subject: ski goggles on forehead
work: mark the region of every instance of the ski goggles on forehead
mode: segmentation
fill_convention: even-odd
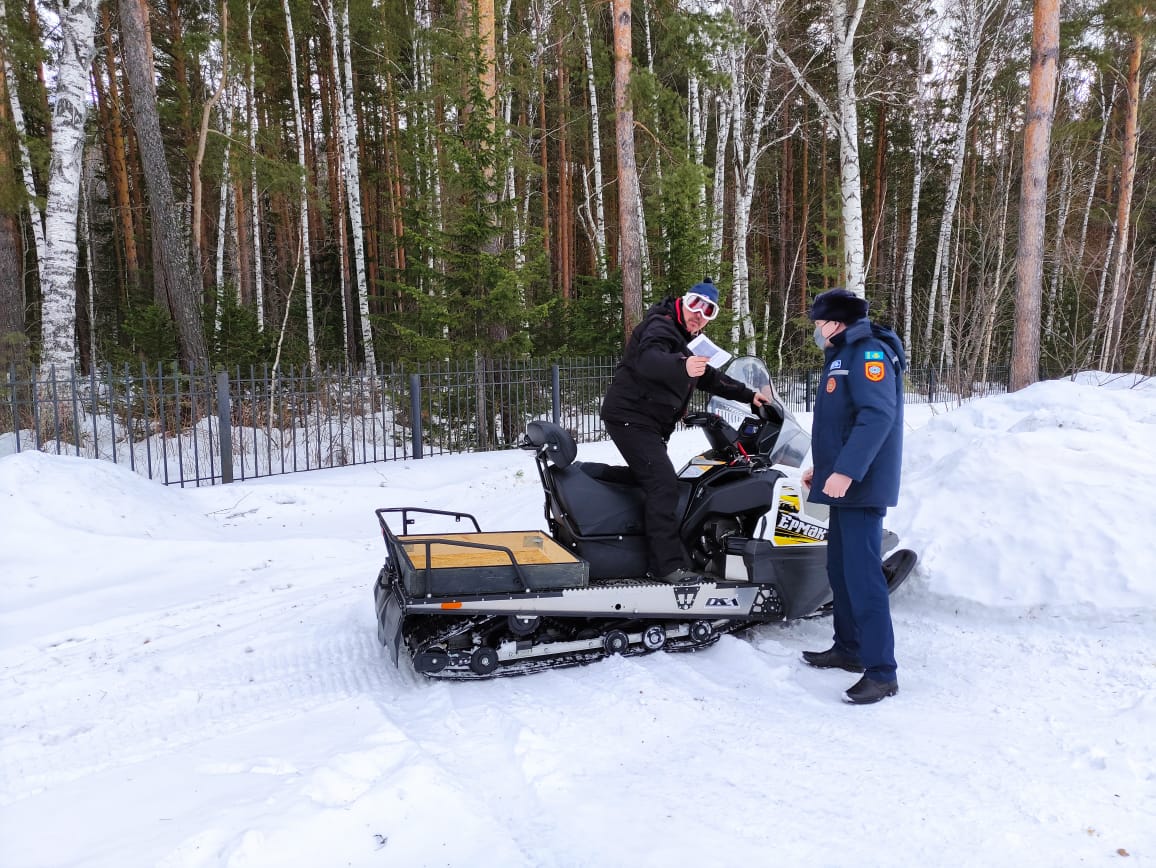
[[[685,309],[697,313],[708,321],[713,320],[718,315],[719,309],[717,303],[706,297],[697,293],[689,292],[684,295],[682,300]]]

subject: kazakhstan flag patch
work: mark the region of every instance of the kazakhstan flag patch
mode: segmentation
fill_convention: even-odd
[[[884,355],[882,351],[865,351],[864,356],[865,360],[872,361],[881,361],[884,359]]]

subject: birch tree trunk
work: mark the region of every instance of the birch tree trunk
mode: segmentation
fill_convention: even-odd
[[[1057,297],[1063,274],[1063,249],[1066,225],[1072,199],[1073,160],[1070,152],[1066,152],[1064,156],[1060,182],[1059,201],[1059,210],[1054,235],[1052,272],[1047,287],[1047,306],[1044,329],[1044,336],[1049,339],[1053,338]]]
[[[1153,368],[1156,363],[1156,258],[1154,256],[1145,298],[1144,311],[1139,331],[1138,350],[1133,372],[1151,376],[1154,372]]]
[[[925,55],[921,49],[918,62],[919,76],[916,99],[912,138],[913,162],[913,179],[907,240],[904,261],[903,313],[903,341],[908,353],[911,353],[914,265],[918,234],[919,209],[923,176],[923,143],[926,114],[926,81],[924,73]]]
[[[194,271],[196,279],[203,285],[204,276],[201,269],[204,258],[202,207],[203,192],[202,187],[201,172],[207,140],[208,129],[212,111],[224,92],[227,83],[228,71],[228,2],[221,2],[220,17],[221,72],[219,84],[211,96],[202,107],[202,114],[195,154],[191,168],[191,196],[192,200],[191,217],[192,250],[197,266]],[[214,290],[220,292],[220,284]]]
[[[349,13],[349,0],[342,7],[342,43],[344,66],[344,73],[341,79],[342,91],[341,119],[344,131],[342,138],[346,170],[345,183],[353,245],[354,263],[364,363],[368,371],[376,371],[376,360],[369,306],[369,294],[366,275],[363,214],[361,199],[361,180],[359,158],[359,143],[353,83]]]
[[[714,171],[710,217],[710,249],[709,269],[717,275],[721,270],[724,222],[726,154],[728,147],[732,121],[731,115],[732,107],[731,101],[720,94],[715,97],[717,112]]]
[[[927,314],[923,338],[923,358],[930,365],[933,356],[932,339],[938,297],[941,292],[946,296],[946,288],[940,289],[941,281],[945,283],[956,210],[960,192],[973,99],[980,27],[977,22],[971,21],[968,27],[963,51],[965,60],[964,88],[959,109],[951,168],[940,225],[940,230],[929,288]]]
[[[640,229],[637,172],[635,155],[632,105],[629,90],[631,74],[632,47],[631,32],[631,0],[613,0],[613,40],[615,64],[614,84],[615,92],[619,227],[620,236],[619,243],[622,269],[624,340],[628,339],[635,325],[642,319],[643,311]]]
[[[806,79],[785,50],[776,45],[775,52],[787,67],[796,81],[818,107],[822,115],[835,127],[839,134],[841,211],[843,229],[844,267],[846,274],[846,288],[861,297],[865,296],[863,217],[858,142],[857,100],[855,78],[854,41],[866,0],[831,0],[828,9],[834,37],[834,51],[837,75],[838,115],[833,111],[827,102]]]
[[[1035,0],[1030,82],[1025,128],[1022,185],[1019,213],[1019,236],[1017,258],[1016,313],[1009,384],[1009,391],[1019,390],[1038,381],[1039,372],[1042,281],[1050,138],[1058,65],[1059,41],[1059,0]]]
[[[600,116],[593,57],[591,31],[585,2],[579,2],[580,7],[587,74],[587,85],[591,115],[593,189],[591,193],[593,204],[593,238],[597,273],[601,280],[606,280],[608,275],[606,227],[603,190],[604,186],[601,153]]]
[[[854,53],[855,36],[865,5],[865,0],[832,0],[831,14],[836,36],[835,52],[839,106],[838,127],[839,131],[842,211],[847,289],[865,298],[864,241],[857,113],[856,72]]]
[[[76,365],[76,282],[78,251],[77,223],[83,160],[85,122],[90,99],[89,70],[95,51],[95,29],[99,0],[73,0],[72,4],[59,6],[60,65],[56,72],[56,85],[52,119],[52,139],[45,221],[45,258],[42,270],[42,329],[41,366],[46,371],[54,369],[60,377]]]
[[[258,332],[263,334],[265,327],[265,310],[262,247],[262,225],[260,209],[260,199],[257,175],[257,153],[256,138],[258,122],[256,108],[255,57],[252,30],[253,13],[251,0],[246,0],[247,32],[247,42],[249,50],[247,106],[248,122],[248,140],[250,155],[250,185],[251,233],[253,260],[254,301],[256,312]]]
[[[222,171],[218,206],[214,284],[215,309],[214,336],[219,337],[222,322],[225,260],[228,236],[227,234],[230,177],[230,165],[232,134],[232,104],[227,100],[222,110],[225,139],[225,147],[222,159]],[[238,282],[238,303],[240,300],[240,287]]]
[[[732,48],[733,68],[731,95],[733,125],[735,194],[732,265],[732,309],[735,314],[731,337],[733,345],[745,344],[744,353],[752,355],[756,354],[755,337],[750,307],[748,244],[751,208],[754,196],[758,162],[765,148],[762,143],[763,128],[779,109],[768,112],[766,106],[774,67],[771,61],[775,41],[774,24],[766,7],[761,7],[761,14],[763,35],[767,43],[766,53],[762,58],[762,77],[754,89],[748,92],[746,70],[747,60],[741,48]],[[752,96],[754,100],[753,117],[748,121],[747,105]]]
[[[298,86],[298,73],[296,59],[296,44],[292,19],[288,0],[282,0],[287,34],[287,55],[289,60],[291,93],[294,115],[298,162],[300,175],[299,191],[302,250],[302,270],[304,282],[308,354],[311,367],[316,371],[319,367],[319,362],[313,308],[313,295],[311,273],[311,246],[309,225],[308,175],[302,114]]]
[[[1126,281],[1126,260],[1129,246],[1127,242],[1130,230],[1131,202],[1136,171],[1136,155],[1138,135],[1138,117],[1140,97],[1140,70],[1144,35],[1138,30],[1132,36],[1126,92],[1125,129],[1122,144],[1123,148],[1116,221],[1118,237],[1123,240],[1117,247],[1110,302],[1107,314],[1106,331],[1100,364],[1102,370],[1111,370],[1121,361],[1120,336],[1124,309],[1123,292]]]

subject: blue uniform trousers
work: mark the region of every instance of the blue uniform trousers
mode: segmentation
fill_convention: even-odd
[[[881,543],[884,508],[832,506],[830,510],[827,568],[833,595],[834,623],[834,645],[842,652],[858,659],[865,668],[865,675],[874,680],[887,682],[896,680],[896,663],[894,657],[894,635],[890,613],[888,588],[881,564]]]

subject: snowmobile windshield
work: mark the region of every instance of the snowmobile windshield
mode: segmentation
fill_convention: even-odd
[[[776,390],[766,365],[761,359],[751,356],[741,356],[733,359],[723,368],[723,372],[767,397],[782,419],[780,429],[768,456],[772,464],[781,464],[796,467],[802,466],[810,447],[810,435],[801,427]],[[707,406],[707,412],[715,413],[741,431],[746,420],[752,418],[752,409],[749,404],[713,396]]]

